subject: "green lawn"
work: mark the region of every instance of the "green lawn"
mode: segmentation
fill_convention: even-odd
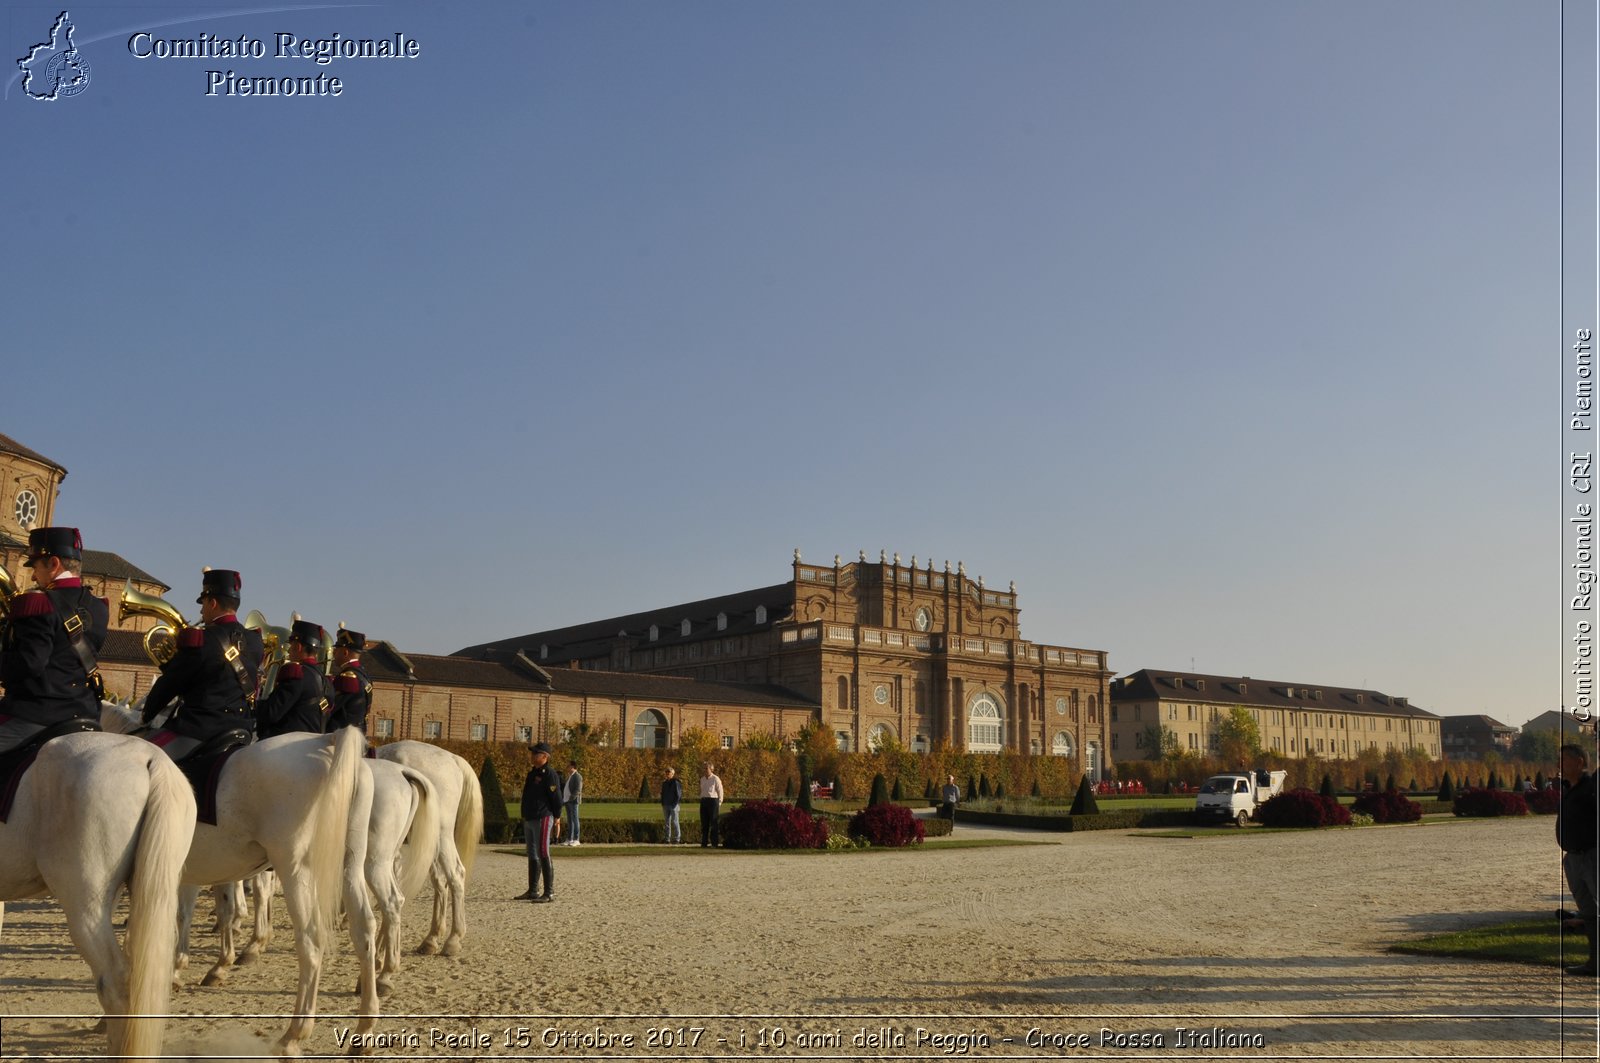
[[[1581,932],[1561,932],[1560,922],[1552,915],[1437,935],[1391,945],[1389,951],[1416,955],[1447,956],[1554,967],[1579,963],[1585,959],[1587,947]],[[1564,938],[1565,953],[1561,952]]]

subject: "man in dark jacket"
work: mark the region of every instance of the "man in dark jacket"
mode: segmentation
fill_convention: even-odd
[[[1600,828],[1600,811],[1595,776],[1587,771],[1587,754],[1581,745],[1567,744],[1560,747],[1560,767],[1563,784],[1566,788],[1559,807],[1556,825],[1558,843],[1563,851],[1563,865],[1568,885],[1578,909],[1587,943],[1587,960],[1582,964],[1567,968],[1568,974],[1593,978],[1600,969],[1597,965],[1597,954],[1600,950],[1600,920],[1597,916],[1597,833]]]
[[[38,589],[13,597],[0,638],[0,681],[6,693],[0,701],[0,751],[18,748],[47,728],[77,720],[85,720],[87,729],[98,729],[102,687],[96,657],[105,640],[109,616],[108,602],[92,594],[81,582],[82,539],[76,528],[50,527],[31,529],[27,563]]]
[[[186,628],[177,637],[177,650],[144,700],[143,718],[147,724],[175,698],[183,699],[163,728],[150,735],[150,740],[163,748],[175,762],[211,740],[234,730],[252,730],[254,702],[263,654],[261,633],[244,628],[236,618],[242,581],[237,571],[211,569],[203,572],[200,598],[202,626]]]
[[[359,659],[365,645],[365,634],[341,627],[337,633],[333,654],[334,666],[332,708],[327,720],[328,732],[352,726],[365,733],[366,721],[370,705],[372,684]]]
[[[258,737],[264,739],[298,731],[324,733],[327,714],[331,707],[330,691],[317,662],[325,634],[320,625],[297,619],[292,624],[288,647],[289,661],[279,668],[273,690],[256,705],[256,726]]]
[[[553,900],[553,869],[550,852],[552,827],[562,808],[562,784],[557,772],[549,765],[551,749],[544,741],[531,746],[532,766],[523,785],[521,805],[528,859],[528,890],[514,899],[545,903]],[[539,892],[541,876],[543,880],[543,893]]]

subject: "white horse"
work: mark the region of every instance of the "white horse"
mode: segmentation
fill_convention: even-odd
[[[0,824],[0,902],[53,894],[63,909],[72,940],[93,971],[113,1056],[150,1057],[160,1055],[175,938],[178,885],[195,826],[195,804],[189,785],[167,757],[149,743],[121,735],[82,731],[48,741],[20,782],[8,821]],[[129,887],[130,907],[124,947],[119,949],[111,918],[122,886]]]
[[[383,996],[392,991],[393,977],[401,968],[400,939],[403,908],[407,897],[415,896],[427,879],[437,851],[439,839],[439,800],[431,782],[417,770],[384,760],[363,759],[363,767],[371,773],[373,788],[370,813],[364,825],[356,824],[356,808],[352,809],[351,831],[346,848],[346,911],[361,910],[349,895],[363,883],[377,901],[377,992]],[[256,917],[253,936],[239,957],[239,964],[249,963],[269,946],[273,934],[270,922],[271,871],[253,879]],[[241,909],[242,883],[239,890],[228,890],[228,899],[218,899],[218,926]]]
[[[466,887],[483,829],[482,795],[476,776],[465,759],[428,743],[407,740],[386,744],[378,748],[377,757],[415,769],[430,780],[438,793],[440,811],[439,847],[430,873],[434,891],[432,922],[429,933],[416,951],[425,955],[440,953],[448,957],[459,954],[466,926],[465,913]]]
[[[360,801],[371,802],[370,774],[360,769],[366,742],[360,732],[347,728],[331,735],[296,732],[254,743],[233,754],[221,774],[216,797],[217,825],[198,823],[182,874],[187,911],[192,915],[193,898],[201,887],[250,877],[271,865],[282,881],[286,907],[295,930],[299,965],[298,990],[290,1023],[278,1045],[284,1055],[299,1055],[301,1043],[312,1032],[325,949],[332,947],[331,933],[340,897],[349,824]],[[362,924],[352,915],[352,938],[366,930],[368,942],[356,941],[363,991],[355,1034],[368,1033],[379,1014],[369,920]],[[102,707],[102,726],[109,730],[128,732],[142,725],[137,711],[106,702]],[[208,985],[224,980],[234,960],[231,916],[223,922],[223,954],[205,978]],[[370,811],[370,804],[359,805],[362,821]]]

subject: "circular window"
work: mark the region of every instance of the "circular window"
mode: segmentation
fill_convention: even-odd
[[[887,704],[889,700],[889,691],[886,685],[882,684],[878,684],[874,689],[873,697],[876,702],[881,705]]]
[[[15,518],[20,526],[25,529],[31,529],[38,518],[38,497],[30,490],[22,490],[17,494],[14,509]]]
[[[1065,715],[1067,710],[1067,700],[1063,697],[1058,697],[1055,702],[1055,710],[1058,715]]]
[[[927,632],[930,628],[932,623],[932,615],[930,610],[926,607],[921,607],[916,610],[914,617],[914,625],[917,631]]]

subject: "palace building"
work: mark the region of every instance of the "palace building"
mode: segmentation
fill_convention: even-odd
[[[1364,749],[1404,752],[1417,747],[1433,759],[1441,756],[1441,717],[1410,705],[1407,699],[1376,691],[1305,683],[1147,669],[1117,679],[1111,686],[1112,747],[1115,759],[1142,760],[1152,755],[1146,736],[1158,725],[1174,732],[1181,751],[1210,756],[1218,751],[1217,725],[1238,705],[1248,710],[1259,728],[1263,751],[1290,757],[1316,756],[1327,759],[1352,759]]]
[[[560,669],[684,677],[704,682],[764,684],[791,692],[808,703],[844,750],[871,750],[889,740],[917,752],[943,745],[971,752],[1008,752],[1078,756],[1085,771],[1098,778],[1106,769],[1108,671],[1105,651],[1035,643],[1021,637],[1016,586],[998,590],[967,574],[963,565],[902,564],[899,555],[820,565],[805,563],[796,550],[786,583],[494,641],[461,649],[455,656],[491,664],[523,659],[560,674]],[[635,734],[637,717],[620,721],[623,734]],[[722,734],[738,739],[724,720]]]

